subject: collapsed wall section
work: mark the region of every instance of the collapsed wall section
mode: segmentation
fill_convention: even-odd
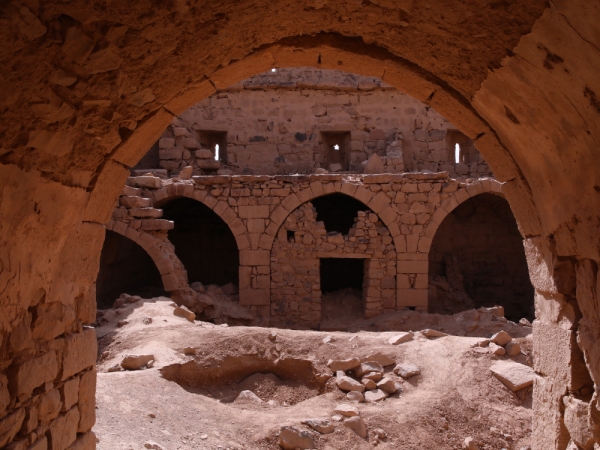
[[[300,327],[317,328],[321,321],[323,285],[327,281],[322,278],[327,272],[321,270],[325,260],[335,259],[341,261],[349,259],[361,260],[363,265],[358,284],[362,285],[363,317],[368,318],[396,309],[396,250],[390,233],[374,212],[358,211],[353,226],[346,235],[335,231],[327,231],[323,222],[317,220],[317,211],[310,202],[299,207],[290,214],[278,231],[271,253],[271,324],[296,328]],[[343,287],[350,287],[354,284],[350,283]]]

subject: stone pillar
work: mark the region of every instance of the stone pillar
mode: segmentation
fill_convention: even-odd
[[[428,304],[428,271],[429,265],[427,253],[398,253],[397,272],[397,308],[413,307],[418,310],[426,311]]]

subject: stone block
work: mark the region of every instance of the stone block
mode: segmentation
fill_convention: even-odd
[[[149,218],[151,219],[142,219],[140,229],[145,230],[169,230],[174,228],[174,222],[169,220],[159,219]]]
[[[531,367],[512,361],[496,361],[490,368],[491,372],[507,387],[514,392],[529,386],[533,384],[536,375],[534,371]]]
[[[94,433],[90,431],[83,434],[79,434],[76,440],[67,450],[96,450],[96,437]]]
[[[173,138],[162,138],[160,139],[159,140],[159,149],[168,149],[175,146],[175,139]]]
[[[239,296],[240,300],[240,305],[253,306],[270,305],[270,290],[266,289],[259,290],[257,289],[240,289]]]
[[[200,148],[200,144],[196,139],[192,138],[185,138],[181,139],[181,145],[186,148],[189,149],[198,149]]]
[[[74,334],[69,337],[64,339],[64,347],[61,380],[65,380],[82,371],[87,368],[95,365],[97,349],[97,344],[95,330],[91,328],[87,328],[80,333]]]
[[[61,397],[60,393],[58,389],[52,389],[40,395],[38,406],[38,417],[41,422],[45,423],[58,417],[62,407]]]
[[[134,207],[143,208],[151,206],[151,200],[147,198],[143,198],[138,196],[121,196],[119,199],[119,203],[124,206],[129,207]]]
[[[74,443],[77,437],[77,430],[80,417],[77,407],[74,407],[66,413],[55,419],[50,425],[46,434],[50,439],[50,443],[49,450],[62,450],[67,449],[70,445]]]
[[[397,269],[399,274],[405,273],[410,274],[412,273],[417,274],[419,273],[426,274],[428,273],[428,261],[416,260],[414,261],[398,261],[397,265]]]
[[[8,387],[12,396],[16,397],[22,394],[31,394],[33,390],[46,382],[54,380],[57,377],[59,368],[57,352],[51,351],[42,356],[28,360],[8,369]]]
[[[161,180],[159,177],[149,176],[140,176],[136,177],[130,177],[127,179],[127,183],[135,187],[145,188],[152,189],[159,189],[161,186]]]
[[[249,206],[239,206],[239,217],[247,219],[264,219],[269,218],[270,211],[268,205],[253,205]]]
[[[25,412],[23,408],[20,408],[15,411],[1,419],[0,420],[0,448],[4,448],[6,444],[12,441],[19,431],[25,418]]]
[[[390,202],[390,198],[383,192],[379,192],[369,201],[368,206],[376,213],[382,212],[385,208],[389,206]]]
[[[244,250],[240,252],[240,265],[245,266],[249,266],[270,265],[270,252],[266,250]]]
[[[66,381],[59,389],[61,395],[61,399],[63,404],[62,411],[67,411],[74,405],[78,402],[78,397],[80,381],[78,377],[76,377]]]
[[[197,165],[200,169],[211,170],[219,170],[221,167],[221,162],[213,159],[196,159],[196,163]]]
[[[77,433],[82,433],[91,430],[95,422],[95,410],[96,374],[96,370],[94,369],[85,373],[80,377],[79,392],[79,400],[78,404],[79,412],[79,420],[77,428]]]
[[[195,151],[195,157],[199,159],[205,160],[212,159],[214,160],[214,156],[212,151],[209,149],[202,149]]]
[[[144,208],[130,208],[129,213],[132,217],[141,218],[158,218],[162,217],[163,212],[161,209],[157,209],[149,207]]]
[[[181,160],[183,156],[183,149],[179,148],[169,148],[167,149],[160,149],[159,152],[159,158],[162,160]]]
[[[397,294],[397,307],[427,307],[428,301],[428,289],[398,289]]]

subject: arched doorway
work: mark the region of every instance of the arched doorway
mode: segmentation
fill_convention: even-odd
[[[161,276],[153,260],[141,246],[124,236],[113,231],[107,230],[100,258],[100,267],[96,282],[96,296],[98,308],[103,309],[111,307],[115,299],[123,293],[151,297],[164,294]]]
[[[533,320],[533,288],[530,281],[522,240],[508,202],[500,196],[488,193],[484,193],[470,198],[453,210],[441,223],[435,235],[429,254],[429,312],[451,314],[467,309],[500,305],[504,307],[506,318],[516,321],[524,317]]]
[[[175,252],[186,268],[189,282],[200,282],[205,285],[215,284],[222,285],[233,283],[237,286],[239,278],[239,254],[235,238],[228,226],[215,212],[205,205],[195,200],[187,198],[175,198],[162,204],[163,218],[174,221],[175,227],[168,232],[168,238],[175,247]]]

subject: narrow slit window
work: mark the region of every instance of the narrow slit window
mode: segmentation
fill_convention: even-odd
[[[339,144],[336,144],[333,146],[334,150],[339,151],[340,149],[340,148]]]
[[[216,144],[215,146],[214,159],[217,161],[219,161],[219,144]]]
[[[455,161],[457,164],[461,162],[460,160],[461,152],[460,146],[457,142],[455,145]]]

